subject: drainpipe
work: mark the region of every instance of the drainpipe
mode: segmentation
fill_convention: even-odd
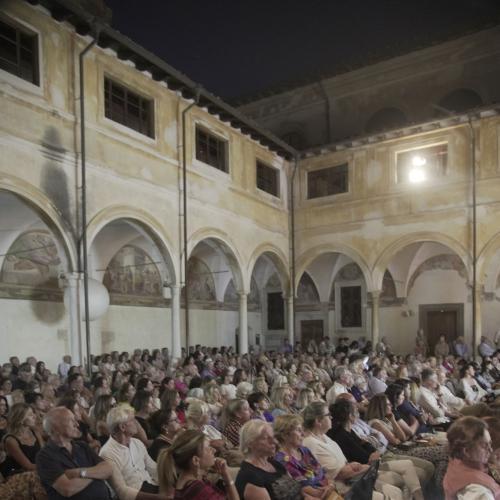
[[[290,232],[291,254],[291,263],[290,268],[291,282],[292,296],[293,318],[293,323],[292,327],[294,336],[292,344],[293,349],[296,336],[295,335],[296,299],[295,292],[296,286],[295,249],[295,196],[294,194],[295,178],[298,167],[299,154],[295,154],[294,159],[294,165],[291,179],[290,198]]]
[[[97,27],[95,38],[79,53],[79,76],[80,98],[80,128],[81,150],[81,212],[81,237],[80,241],[79,266],[80,271],[83,275],[84,291],[85,329],[86,339],[87,361],[87,368],[89,376],[91,375],[91,369],[92,365],[91,360],[90,326],[89,311],[88,265],[87,244],[87,218],[86,213],[87,209],[86,182],[86,145],[85,122],[85,104],[84,81],[84,57],[97,42],[99,37],[99,30]]]
[[[324,82],[321,80],[317,83],[323,94],[325,101],[325,111],[326,139],[326,143],[329,143],[331,140],[331,104],[330,99],[328,95],[324,86]]]
[[[186,139],[186,115],[190,110],[190,109],[198,104],[200,95],[200,88],[196,86],[194,102],[187,106],[182,112],[182,170],[183,192],[183,242],[184,264],[185,309],[185,325],[186,347],[186,353],[189,353],[189,309],[188,286],[188,247],[187,214],[187,162]]]
[[[476,325],[476,317],[477,313],[476,308],[477,296],[476,298],[477,282],[477,215],[476,207],[477,203],[476,198],[477,181],[476,162],[476,155],[475,151],[476,143],[475,133],[470,115],[468,115],[468,123],[471,135],[470,147],[471,149],[472,175],[472,257],[472,330],[472,337],[473,343],[472,350],[473,356],[477,355],[476,350],[478,343]]]

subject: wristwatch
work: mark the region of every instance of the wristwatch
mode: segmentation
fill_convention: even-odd
[[[87,470],[82,468],[80,471],[80,478],[86,478],[87,476]]]

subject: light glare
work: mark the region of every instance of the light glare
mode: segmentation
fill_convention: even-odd
[[[409,175],[409,181],[412,183],[418,183],[422,182],[426,180],[426,176],[425,171],[421,168],[414,168],[410,170]]]

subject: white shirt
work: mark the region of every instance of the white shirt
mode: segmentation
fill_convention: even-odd
[[[324,469],[328,478],[333,481],[343,467],[347,464],[347,460],[338,444],[327,436],[323,435],[321,439],[311,434],[307,436],[303,439],[303,445],[309,449]]]
[[[457,500],[495,500],[494,496],[490,489],[489,489],[484,486],[476,484],[471,484],[466,487],[457,493]]]
[[[460,411],[465,405],[465,401],[461,398],[454,395],[446,385],[440,385],[439,390],[441,394],[441,398],[443,402],[446,406],[455,410]]]
[[[144,481],[153,484],[157,484],[157,465],[148,454],[146,448],[142,442],[135,438],[131,438],[130,443],[128,447],[117,442],[114,438],[110,437],[101,449],[99,455],[112,465],[113,471],[110,481],[120,500],[134,500]]]
[[[437,423],[444,423],[449,421],[446,415],[446,408],[443,407],[438,400],[435,393],[427,387],[421,386],[418,399],[418,403],[421,407],[432,415],[436,419]]]
[[[332,386],[327,392],[325,396],[327,404],[330,405],[334,403],[336,399],[340,394],[347,393],[348,391],[346,387],[340,383],[336,381]]]

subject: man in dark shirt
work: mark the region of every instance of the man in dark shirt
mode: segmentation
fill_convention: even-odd
[[[111,500],[110,490],[105,482],[112,474],[112,467],[95,454],[87,444],[81,441],[72,441],[81,435],[74,414],[64,407],[56,407],[48,412],[44,420],[44,428],[50,439],[38,454],[36,460],[38,473],[42,483],[48,494],[49,500],[58,500],[69,497],[75,500]]]

